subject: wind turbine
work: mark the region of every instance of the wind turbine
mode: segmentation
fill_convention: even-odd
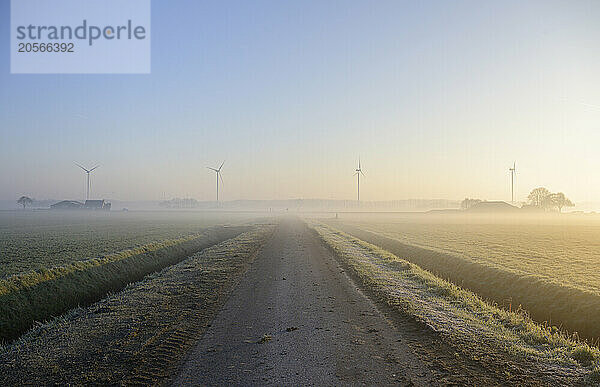
[[[355,171],[355,175],[357,176],[357,201],[360,202],[360,176],[362,173],[363,177],[365,176],[361,168],[360,158],[359,156],[358,167]]]
[[[513,167],[509,169],[511,176],[511,202],[514,203],[514,179],[516,172],[516,162],[513,162]]]
[[[223,166],[225,161],[223,161],[223,162],[218,169],[210,167],[206,167],[209,169],[215,172],[216,172],[216,200],[218,204],[219,198],[219,179],[221,179],[221,183],[224,184],[221,174],[221,170]]]
[[[90,169],[88,169],[82,166],[77,163],[75,163],[76,165],[86,172],[87,176],[87,185],[86,200],[89,200],[90,186],[90,173],[94,170],[100,166],[98,165]]]

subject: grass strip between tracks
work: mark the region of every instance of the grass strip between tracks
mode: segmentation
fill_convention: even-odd
[[[576,341],[557,330],[537,324],[525,313],[510,312],[489,304],[473,293],[435,276],[429,272],[378,247],[324,224],[309,223],[324,241],[363,283],[388,305],[414,317],[465,351],[477,352],[477,348],[499,350],[527,361],[533,366],[549,369],[553,372],[568,375],[585,383],[600,383],[600,350],[583,342]]]

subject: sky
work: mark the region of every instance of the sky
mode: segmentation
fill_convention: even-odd
[[[510,166],[517,161],[516,198],[523,201],[531,189],[540,186],[563,192],[576,202],[600,200],[600,22],[600,1],[296,1],[152,1],[151,75],[10,75],[10,9],[8,0],[0,0],[0,199],[11,200],[26,195],[40,199],[82,199],[85,195],[85,175],[73,162],[88,166],[101,165],[92,175],[92,197],[125,200],[156,200],[181,196],[214,201],[215,175],[207,168],[224,162],[222,200],[310,198],[355,199],[356,179],[353,175],[359,156],[366,176],[361,182],[361,200],[390,200],[416,198],[510,200]]]

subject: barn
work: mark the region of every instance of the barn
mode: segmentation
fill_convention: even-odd
[[[111,203],[104,200],[86,200],[83,206],[84,209],[93,210],[102,210],[109,211],[111,207]]]
[[[84,204],[80,202],[71,200],[65,200],[51,205],[50,208],[53,209],[79,209],[83,208]]]

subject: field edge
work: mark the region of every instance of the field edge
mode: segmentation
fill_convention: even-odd
[[[73,263],[69,265],[13,276],[0,281],[0,340],[5,341],[14,340],[38,322],[45,321],[62,314],[75,307],[88,305],[103,298],[107,293],[120,291],[129,283],[141,280],[145,276],[174,264],[201,250],[236,236],[249,229],[246,225],[238,227],[211,227],[199,234],[182,238],[155,243],[93,259]]]
[[[357,238],[375,245],[421,267],[437,276],[448,280],[508,309],[525,309],[534,320],[552,325],[566,333],[571,333],[576,337],[586,339],[591,343],[600,342],[600,325],[592,323],[600,320],[600,295],[580,288],[561,284],[544,277],[513,272],[496,265],[488,265],[463,256],[431,248],[408,244],[388,236],[364,229],[355,225],[327,223],[331,226]]]
[[[481,352],[484,346],[540,368],[544,371],[551,370],[567,380],[576,379],[583,383],[600,384],[600,350],[585,343],[573,340],[559,331],[535,323],[525,314],[505,311],[487,303],[475,294],[440,278],[412,263],[402,259],[383,249],[328,225],[315,221],[307,220],[308,225],[335,254],[350,271],[352,275],[380,301],[404,315],[414,318],[438,334],[450,344],[461,350]]]
[[[122,291],[111,295],[85,308],[78,308],[33,329],[11,344],[0,348],[0,385],[18,380],[26,384],[69,384],[146,385],[167,384],[180,365],[187,352],[203,333],[273,231],[274,225],[259,225],[237,236],[205,249],[172,266],[145,277],[142,281],[130,284]],[[68,367],[69,364],[78,364],[78,368]]]

